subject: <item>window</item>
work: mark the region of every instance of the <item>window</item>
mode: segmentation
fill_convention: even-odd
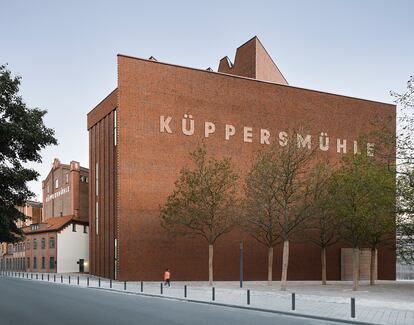
[[[86,233],[87,233],[87,227],[85,224],[83,227],[83,232]]]
[[[42,238],[41,241],[41,249],[45,249],[46,245],[46,243],[45,238]]]
[[[37,248],[37,241],[35,238],[33,241],[33,249],[36,250]]]
[[[41,268],[44,269],[45,269],[45,258],[43,255],[42,259],[42,263]]]
[[[27,244],[26,245],[28,251],[30,248],[30,240],[27,240]]]
[[[69,173],[66,173],[65,176],[66,183],[69,183]]]
[[[47,194],[49,194],[50,190],[50,186],[48,184],[47,189]]]
[[[98,202],[96,202],[95,217],[95,227],[96,235],[98,235],[99,231],[99,214],[98,207],[99,209]]]
[[[33,257],[33,269],[37,269],[37,258],[35,257]]]
[[[114,139],[114,146],[117,146],[117,111],[115,110],[113,115],[114,121],[113,135]]]
[[[95,191],[97,197],[99,193],[99,166],[97,161],[95,169]]]
[[[59,186],[59,180],[57,177],[55,180],[55,188],[56,190]]]
[[[30,269],[30,259],[31,258],[27,257],[27,268]]]
[[[55,248],[55,239],[56,238],[53,237],[49,238],[49,248]]]
[[[50,269],[54,269],[55,267],[55,259],[52,255],[49,260],[49,267]]]
[[[72,224],[72,232],[76,232],[76,224]]]
[[[39,225],[37,224],[32,224],[31,226],[31,230],[38,230],[39,229]]]

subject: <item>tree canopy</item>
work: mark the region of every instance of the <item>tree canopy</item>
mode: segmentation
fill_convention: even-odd
[[[17,228],[16,221],[24,219],[24,215],[15,207],[23,204],[34,195],[28,188],[27,183],[36,180],[39,175],[33,168],[28,168],[28,163],[38,163],[42,161],[40,151],[48,145],[57,144],[53,130],[44,126],[43,119],[47,111],[36,108],[28,108],[19,94],[21,78],[12,74],[5,65],[0,65],[0,72],[0,242],[14,242],[21,239],[21,230]]]

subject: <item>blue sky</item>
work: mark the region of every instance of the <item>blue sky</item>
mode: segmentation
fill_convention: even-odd
[[[301,1],[141,1],[0,1],[0,64],[8,63],[10,70],[22,76],[21,94],[28,105],[42,108],[48,111],[44,122],[55,130],[60,145],[43,150],[43,164],[34,165],[41,175],[40,180],[29,185],[41,200],[41,180],[47,175],[54,157],[59,157],[63,163],[78,159],[84,167],[88,165],[88,136],[86,128],[86,114],[116,86],[116,53],[147,58],[152,55],[161,61],[198,68],[217,68],[219,59],[227,55],[233,60],[236,48],[256,34],[260,39],[291,85],[386,102],[392,102],[389,90],[403,91],[410,75],[414,74],[414,42],[413,23],[414,1],[351,0]]]

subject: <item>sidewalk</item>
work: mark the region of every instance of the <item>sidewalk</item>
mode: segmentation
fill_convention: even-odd
[[[356,321],[376,324],[397,325],[414,325],[414,281],[379,281],[377,285],[371,286],[365,282],[361,283],[360,290],[356,292],[351,291],[351,282],[331,282],[324,287],[318,282],[289,282],[288,291],[284,292],[279,291],[280,283],[275,281],[270,288],[265,282],[249,282],[243,283],[243,288],[239,288],[239,282],[215,282],[214,287],[214,293],[215,303],[227,304],[245,307],[250,307],[285,312],[304,314],[314,316],[332,318],[350,321]],[[207,302],[211,302],[213,298],[213,289],[205,282],[172,282],[171,288],[163,287],[161,292],[160,282],[143,282],[143,293],[153,295]],[[71,285],[77,286],[79,277],[79,286],[87,287],[89,278],[89,287],[100,288],[138,294],[141,294],[141,282],[121,282],[84,275],[70,274],[49,274],[49,282],[53,282],[69,284],[69,275]],[[351,309],[350,300],[351,296],[355,298],[356,304],[356,317],[351,319]],[[292,292],[295,292],[295,311],[292,311]],[[31,279],[31,273],[20,273],[20,277]],[[247,290],[250,290],[250,305],[247,304]],[[46,273],[43,277],[43,281],[48,281]],[[41,274],[37,274],[38,280],[42,281]],[[187,288],[187,297],[184,297],[186,284]],[[36,273],[33,273],[33,280],[36,280]]]

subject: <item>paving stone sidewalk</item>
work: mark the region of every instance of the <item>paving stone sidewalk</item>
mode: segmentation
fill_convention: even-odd
[[[265,282],[243,282],[243,288],[239,287],[239,282],[214,282],[214,301],[218,303],[295,313],[377,324],[396,325],[414,325],[414,281],[379,281],[374,287],[362,282],[358,292],[351,291],[351,282],[332,282],[323,287],[319,282],[301,281],[289,282],[288,291],[282,293],[279,289],[280,283],[275,281],[270,288]],[[44,275],[33,273],[21,273],[16,276],[35,280],[61,283],[86,287],[102,288],[141,294],[141,282],[118,282],[92,276],[73,274],[54,274]],[[143,293],[175,298],[184,298],[199,301],[213,301],[213,289],[205,282],[173,282],[171,287],[161,287],[161,282],[143,282]],[[351,319],[351,297],[355,297],[356,305],[356,317]],[[292,293],[295,293],[295,311],[292,311]],[[250,290],[250,305],[247,304],[247,294]],[[185,285],[187,296],[185,297]]]

